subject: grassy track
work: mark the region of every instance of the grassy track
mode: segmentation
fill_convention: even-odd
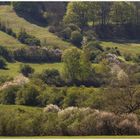
[[[109,42],[104,41],[100,43],[102,44],[101,45],[104,47],[113,47],[113,48],[117,47],[122,53],[126,53],[131,55],[140,54],[140,43],[123,43]]]
[[[34,107],[19,105],[1,105],[0,103],[0,111],[8,111],[12,110],[21,109],[28,111],[26,112],[35,111],[41,111],[42,109],[38,107]]]
[[[26,63],[27,64],[28,64],[32,67],[34,68],[36,73],[40,73],[44,70],[46,69],[50,69],[54,68],[59,70],[61,72],[63,67],[63,63],[46,63],[40,64]],[[0,69],[0,76],[5,76],[14,77],[18,75],[19,73],[20,65],[24,63],[17,62],[15,63],[8,63],[7,70],[4,70]]]
[[[32,24],[24,19],[24,18],[18,16],[14,11],[11,6],[7,6],[1,5],[0,8],[0,18],[1,20],[6,22],[9,26],[10,27],[17,33],[22,29],[20,28],[24,29],[23,28],[30,34],[35,36],[41,40],[41,41],[46,40],[47,45],[48,45],[61,48],[62,49],[64,49],[70,46],[72,46],[71,44],[64,41],[63,41],[59,38],[53,34],[49,32],[47,28],[41,27],[34,24]]]
[[[0,32],[0,45],[1,45],[8,48],[9,49],[21,48],[22,46],[22,48],[27,46],[23,44],[22,44],[17,40],[11,36],[1,31]]]

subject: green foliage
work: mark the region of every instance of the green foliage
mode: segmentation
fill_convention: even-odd
[[[64,31],[63,29],[61,33],[63,38],[66,39],[70,39],[72,30],[70,29],[72,28],[68,27],[64,29]]]
[[[41,79],[47,84],[50,85],[54,85],[58,86],[62,85],[63,80],[62,82],[61,77],[59,71],[55,69],[50,69],[52,70],[46,69],[48,70],[43,71],[41,75]]]
[[[139,135],[139,121],[136,115],[134,114],[129,114],[117,115],[110,112],[105,112],[88,108],[69,107],[65,109],[61,110],[60,109],[57,113],[51,112],[45,112],[38,108],[25,107],[21,106],[8,106],[0,105],[1,108],[0,113],[0,135],[5,136],[59,136],[57,135],[66,136],[73,136],[78,135],[76,136],[103,135]]]
[[[20,71],[23,75],[27,77],[34,72],[34,69],[29,65],[21,65],[20,67]]]
[[[9,26],[8,23],[6,23],[2,21],[0,21],[0,30],[8,34],[9,35],[14,36],[12,37],[16,37],[16,33],[12,30],[13,29],[7,26]]]
[[[88,51],[89,59],[93,62],[98,62],[98,58],[104,51],[103,47],[99,44],[101,43],[97,41],[91,41],[87,43],[84,47],[84,49]]]
[[[35,106],[39,104],[38,101],[37,96],[38,98],[39,93],[39,89],[36,87],[32,85],[27,85],[29,86],[24,86],[21,88],[20,89],[17,93],[16,100],[16,104],[22,105],[26,105]]]
[[[64,67],[64,73],[63,73],[65,81],[68,83],[66,84],[75,85],[73,84],[80,85],[84,85],[89,86],[93,85],[95,86],[99,86],[99,83],[95,77],[94,78],[95,73],[93,69],[91,64],[88,50],[84,49],[86,50],[81,51],[75,48],[71,48],[73,49],[67,49],[63,54],[62,59],[63,57]]]
[[[71,82],[75,82],[75,81],[79,80],[80,74],[80,59],[81,51],[79,49],[75,48],[70,48],[72,49],[67,49],[63,54],[62,58],[64,63],[64,75],[67,80]]]
[[[19,87],[15,86],[12,86],[0,92],[0,103],[3,104],[15,104],[16,92],[18,91]]]
[[[29,48],[23,49],[25,48],[15,50],[14,53],[15,60],[23,62],[31,62],[35,63],[39,62],[37,63],[46,62],[60,62],[61,58],[62,51],[58,49],[53,49],[41,48],[35,47],[31,47]]]
[[[87,3],[79,2],[70,2],[67,7],[67,11],[65,16],[64,18],[64,22],[67,23],[72,23],[76,24],[80,26],[82,26],[86,25],[88,20],[87,15],[88,8],[87,4],[88,5]]]
[[[125,88],[109,88],[110,92],[106,91],[109,92],[105,94],[106,109],[116,113],[130,113],[134,112],[139,109],[139,97],[140,99],[139,92],[139,88],[137,87],[129,87]],[[131,100],[133,102],[128,102]],[[112,100],[113,99],[115,100]]]
[[[2,46],[0,46],[0,56],[1,56],[6,59],[6,60],[11,62],[12,60],[13,62],[14,57],[13,59],[13,55],[11,51]]]
[[[78,31],[73,31],[71,34],[71,41],[74,45],[79,46],[81,46],[83,38],[82,34]]]
[[[132,22],[134,19],[134,11],[135,7],[132,3],[128,2],[116,2],[118,3],[113,3],[112,8],[112,10],[110,14],[111,16],[112,21],[118,24],[123,24]]]
[[[49,26],[48,29],[49,32],[54,33],[55,33],[55,26]]]
[[[18,39],[21,43],[26,44],[30,46],[40,46],[40,40],[38,39],[34,36],[27,34],[24,30],[20,32],[19,33],[17,39],[18,37]]]
[[[33,14],[36,15],[40,14],[40,12],[41,12],[39,8],[38,3],[34,3],[28,2],[30,3],[22,2],[13,2],[12,5],[15,11],[20,12],[24,12],[22,13],[26,12],[25,13],[33,15]]]
[[[2,57],[0,57],[0,69],[4,69],[7,65],[7,64],[6,60]]]

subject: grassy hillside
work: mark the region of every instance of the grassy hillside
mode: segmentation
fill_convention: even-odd
[[[115,48],[116,47],[123,53],[132,54],[130,55],[140,54],[140,43],[121,43],[111,42],[104,41],[100,43],[102,44],[101,45],[105,47],[111,47]]]
[[[23,110],[25,110],[26,113],[30,112],[28,113],[34,112],[34,113],[38,111],[41,111],[42,109],[38,107],[33,107],[18,105],[0,105],[0,111],[6,111],[6,112],[10,111],[14,110],[12,111],[20,109]]]
[[[12,49],[19,48],[27,46],[21,43],[17,40],[11,36],[1,31],[0,32],[0,45],[1,45],[8,48],[8,49]]]
[[[21,63],[22,64],[24,63],[17,62],[15,63],[8,63],[7,69],[8,70],[0,69],[0,76],[5,76],[14,77],[18,75],[19,73]],[[40,73],[44,70],[46,69],[50,69],[54,68],[60,70],[58,71],[62,71],[63,65],[63,63],[46,63],[40,64],[26,63],[27,64],[28,64],[32,67],[34,68],[36,73]]]
[[[6,22],[7,24],[8,22],[9,27],[11,27],[12,28],[14,32],[18,33],[21,29],[22,28],[24,28],[28,33],[37,37],[38,38],[42,41],[46,40],[47,45],[48,45],[61,48],[63,49],[69,46],[73,46],[71,44],[61,40],[61,39],[56,36],[48,31],[48,29],[46,28],[41,27],[34,24],[32,24],[24,19],[24,18],[18,16],[12,8],[13,7],[9,6],[0,5],[0,18],[1,20]]]

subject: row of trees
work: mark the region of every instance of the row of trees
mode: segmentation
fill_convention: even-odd
[[[130,114],[116,115],[113,113],[100,111],[88,108],[69,107],[63,110],[61,110],[58,106],[54,105],[47,105],[49,106],[45,107],[43,111],[40,109],[36,109],[20,107],[13,109],[9,107],[5,112],[6,106],[5,109],[2,105],[0,112],[0,135],[3,136],[72,136],[76,135],[80,136],[85,135],[85,136],[90,135],[138,135],[140,134],[140,130],[139,121],[136,115],[134,114]]]
[[[37,2],[31,3],[33,2],[12,2],[13,7],[16,12],[22,16],[23,16],[28,19],[28,17],[29,15],[31,19],[34,19],[39,23],[36,24],[40,23],[42,26],[42,23],[46,24],[57,25],[62,19],[65,13],[67,4],[66,2]],[[35,21],[31,20],[31,22],[33,22]]]
[[[21,31],[17,34],[13,31],[11,27],[9,27],[9,23],[8,22],[0,21],[0,30],[17,39],[21,42],[21,43],[26,44],[30,46],[40,46],[41,44],[40,40],[34,36],[33,35],[29,35],[25,30],[26,29],[21,29]]]
[[[140,22],[139,16],[140,12],[140,6],[139,2],[68,2],[70,3],[62,2],[61,3],[55,2],[54,3],[48,2],[42,2],[44,3],[38,2],[31,3],[21,2],[12,2],[14,9],[18,12],[26,13],[32,15],[38,16],[41,15],[49,21],[47,22],[56,23],[57,23],[61,21],[64,15],[65,15],[64,20],[66,22],[72,22],[76,23],[81,26],[84,26],[88,24],[88,22],[92,22],[94,24],[93,25],[98,23],[103,24],[113,23],[117,24],[121,24],[130,23],[139,24]]]
[[[65,16],[64,18],[64,22],[69,23],[75,23],[80,26],[82,27],[88,25],[89,22],[92,22],[93,25],[97,24],[101,24],[104,25],[109,23],[114,24],[124,24],[128,23],[135,24],[139,24],[140,22],[139,16],[140,14],[140,6],[139,2],[70,2],[67,7],[67,11]]]

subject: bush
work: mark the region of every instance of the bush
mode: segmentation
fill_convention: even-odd
[[[20,42],[24,44],[26,44],[32,46],[40,46],[41,43],[40,40],[33,36],[28,34],[23,30],[21,30],[18,35],[18,37],[17,37]]]
[[[20,89],[17,93],[16,98],[16,104],[23,105],[27,105],[34,106],[39,105],[39,102],[37,98],[39,96],[39,92],[38,88],[32,85],[27,85],[29,86],[25,86],[21,88]]]
[[[29,47],[31,48],[25,48],[27,49],[24,48],[15,50],[14,53],[15,60],[25,62],[37,62],[35,63],[39,62],[37,63],[44,62],[59,62],[61,61],[61,57],[62,51],[58,49],[52,49],[33,47]]]
[[[137,54],[133,59],[135,59],[133,61],[137,63],[140,63],[140,55]]]
[[[9,35],[14,36],[12,37],[16,37],[16,33],[10,28],[8,27],[7,23],[0,21],[0,30],[8,34]]]
[[[83,38],[82,34],[78,31],[73,31],[71,34],[71,42],[75,45],[79,47],[80,45],[81,47],[81,43],[83,39]]]
[[[77,31],[75,30],[80,31],[82,30],[75,24],[71,23],[67,25],[72,31]]]
[[[44,136],[62,136],[63,135],[61,127],[60,127],[58,118],[57,113],[48,113],[46,114],[45,112],[44,118],[45,122],[44,120],[41,125],[42,133]]]
[[[41,78],[45,83],[49,85],[53,85],[60,86],[62,83],[63,85],[63,82],[60,76],[60,75],[59,71],[55,69],[51,69],[51,70],[48,69],[46,70],[41,74]]]
[[[2,91],[1,90],[0,97],[0,103],[3,104],[15,104],[16,92],[18,91],[19,87],[15,86],[12,86],[7,88]]]
[[[43,94],[40,94],[38,98],[41,104],[41,106],[45,106],[49,104],[53,104],[61,107],[63,106],[64,99],[66,95],[66,90],[67,89],[63,88],[58,87],[60,88],[54,87],[48,87],[41,93]]]
[[[129,54],[124,54],[124,57],[126,61],[132,61],[133,59],[133,57]]]
[[[60,108],[56,105],[50,104],[46,106],[46,107],[42,110],[47,113],[51,112],[56,113],[60,111]]]
[[[126,115],[123,115],[123,116],[119,123],[118,124],[118,131],[120,132],[117,132],[121,135],[138,135],[140,132],[140,127],[138,123],[138,119],[136,115],[134,114],[130,114]]]
[[[34,72],[34,69],[29,65],[21,65],[20,67],[20,71],[23,75],[27,77]]]
[[[55,29],[56,31],[55,26],[49,26],[48,29],[49,32],[54,33],[55,33]]]
[[[70,39],[72,30],[71,31],[70,27],[65,28],[63,31],[62,29],[61,36],[65,39]]]
[[[95,31],[91,30],[87,30],[89,31],[84,32],[84,35],[86,39],[86,40],[85,44],[86,43],[90,41],[96,40],[97,39],[97,35],[96,35]]]
[[[0,69],[4,69],[7,65],[6,60],[2,57],[0,57]]]
[[[0,47],[0,56],[1,56],[7,60],[8,62],[12,62],[14,59],[13,53],[9,50],[8,51],[5,47],[1,46]]]
[[[5,75],[1,75],[0,78],[0,85],[6,82],[7,81],[9,81],[13,79],[14,78],[12,78],[9,76]]]

